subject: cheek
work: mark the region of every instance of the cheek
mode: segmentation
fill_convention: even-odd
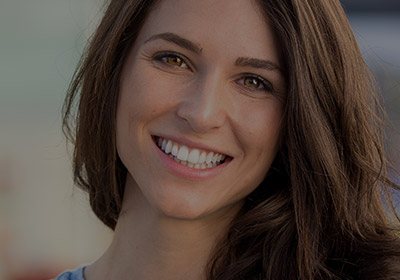
[[[269,99],[262,103],[254,103],[248,104],[241,102],[242,110],[246,111],[241,113],[242,118],[237,119],[236,124],[236,137],[240,144],[243,154],[241,160],[241,170],[243,171],[238,173],[243,174],[237,178],[237,185],[248,194],[263,180],[269,169],[275,157],[279,147],[282,116],[282,103],[274,99]]]
[[[174,108],[177,98],[176,96],[177,90],[170,87],[174,84],[165,79],[161,79],[159,74],[152,68],[145,65],[145,61],[137,60],[137,62],[128,64],[123,74],[120,85],[120,91],[118,100],[116,117],[117,121],[117,148],[122,160],[122,153],[136,153],[140,151],[134,151],[135,147],[140,146],[142,141],[148,139],[147,135],[146,127],[159,117],[168,113]]]
[[[120,116],[124,116],[134,120],[143,116],[150,113],[154,110],[157,101],[154,97],[156,92],[150,83],[146,82],[141,74],[137,76],[132,73],[131,78],[127,80],[122,84],[118,106],[118,111],[121,112]]]
[[[279,100],[270,98],[263,103],[257,104],[257,107],[253,105],[251,109],[243,107],[246,112],[252,112],[248,113],[242,112],[242,118],[240,118],[240,134],[239,138],[242,140],[243,150],[250,154],[255,154],[259,157],[262,157],[267,160],[274,157],[278,147],[280,138],[283,106]]]

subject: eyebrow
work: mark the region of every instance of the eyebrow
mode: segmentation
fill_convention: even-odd
[[[162,39],[164,40],[175,44],[181,47],[193,52],[197,54],[201,54],[202,50],[202,49],[199,45],[192,42],[178,35],[173,33],[167,32],[168,33],[163,33],[154,35],[152,36],[143,43],[147,43],[158,39]]]
[[[239,57],[235,62],[236,67],[237,66],[246,67],[251,67],[259,69],[264,69],[270,71],[277,71],[282,72],[281,67],[272,61],[259,59],[246,57]]]
[[[161,39],[172,43],[181,47],[197,54],[202,54],[202,49],[199,44],[197,44],[174,33],[167,32],[158,34],[152,36],[143,43],[145,44],[153,40]],[[249,67],[260,69],[264,69],[270,71],[277,71],[282,72],[281,67],[277,64],[269,60],[265,60],[247,57],[240,57],[236,59],[234,66]]]

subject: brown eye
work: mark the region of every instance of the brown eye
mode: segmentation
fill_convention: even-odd
[[[170,56],[169,57],[165,57],[164,56],[163,61],[166,63],[176,66],[180,67],[185,64],[184,63],[182,59],[178,57],[174,57]]]
[[[259,91],[263,91],[272,92],[273,90],[271,83],[261,77],[252,75],[248,76],[246,76],[239,80],[241,82],[238,82],[250,90]]]
[[[257,79],[252,77],[248,77],[244,79],[244,82],[245,86],[255,88],[253,89],[257,89],[262,85],[261,82]]]
[[[169,66],[186,69],[190,69],[188,65],[183,58],[175,54],[171,53],[163,53],[165,54],[160,54],[158,55],[154,58],[155,60],[160,62]]]

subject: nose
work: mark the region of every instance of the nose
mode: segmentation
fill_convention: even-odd
[[[194,132],[201,134],[220,127],[224,125],[226,118],[226,104],[227,106],[226,93],[224,97],[224,86],[222,81],[218,75],[208,75],[210,77],[199,80],[191,87],[187,88],[183,99],[180,103],[177,109],[177,113],[178,117],[186,121],[186,122]]]

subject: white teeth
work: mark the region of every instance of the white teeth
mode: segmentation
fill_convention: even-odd
[[[165,150],[165,151],[168,155],[172,150],[172,146],[173,144],[171,140],[168,140]]]
[[[200,151],[197,149],[192,149],[189,154],[187,160],[188,161],[194,164],[198,163],[200,155]]]
[[[198,163],[199,163],[201,164],[205,162],[206,160],[207,153],[203,151],[202,151],[200,155]]]
[[[177,144],[173,144],[172,151],[171,150],[172,155],[177,156],[178,152],[179,149]]]
[[[158,145],[163,151],[177,162],[191,168],[200,169],[212,168],[217,166],[220,162],[226,158],[226,156],[222,154],[212,152],[208,152],[193,148],[194,149],[190,149],[184,145],[180,145],[170,140],[164,139],[160,137],[156,140]]]
[[[206,157],[206,161],[207,165],[209,163],[211,163],[214,153],[213,152],[209,152]]]
[[[183,161],[187,161],[187,158],[189,154],[189,150],[188,147],[187,147],[183,145],[184,146],[181,146],[178,152],[177,157],[179,159]]]
[[[212,157],[212,162],[214,163],[218,161],[219,159],[219,155],[217,154]]]

